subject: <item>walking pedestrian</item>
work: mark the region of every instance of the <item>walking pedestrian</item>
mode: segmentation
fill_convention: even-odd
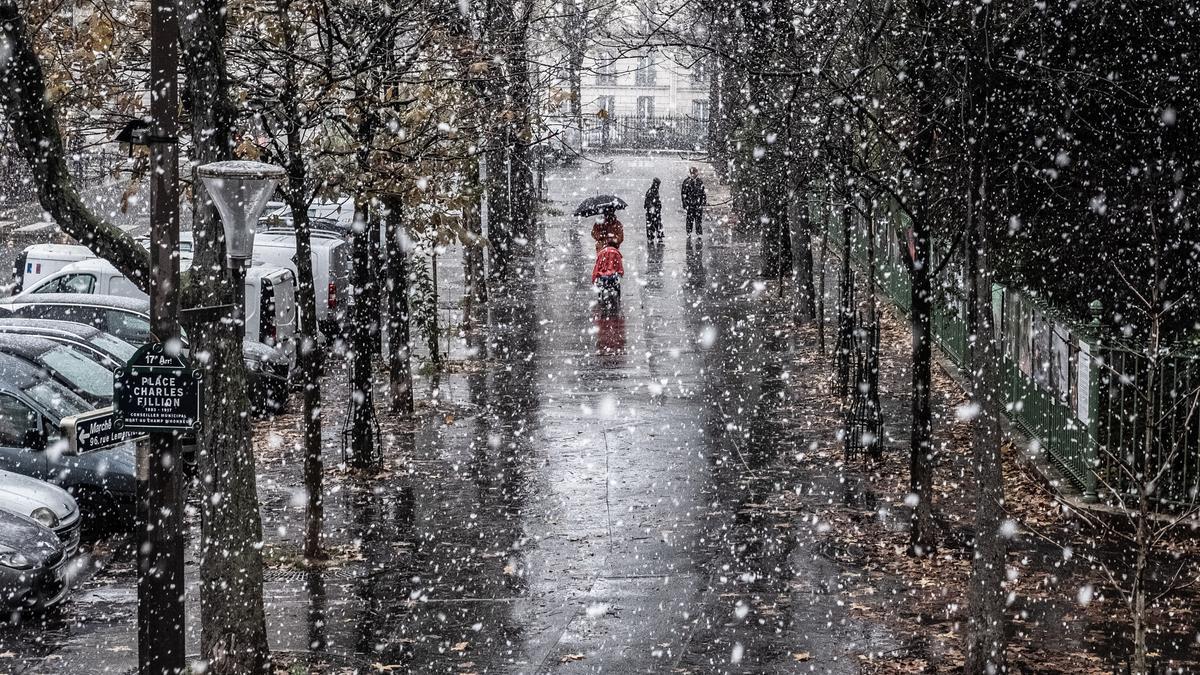
[[[689,169],[689,176],[682,182],[681,193],[682,204],[686,214],[686,232],[690,238],[694,228],[697,236],[702,236],[702,218],[703,210],[706,205],[706,194],[704,186],[699,174],[699,168],[693,167]]]
[[[662,221],[662,204],[659,192],[661,180],[655,177],[645,195],[644,206],[646,213],[646,223],[647,241],[652,244],[656,242],[661,243],[663,238]]]

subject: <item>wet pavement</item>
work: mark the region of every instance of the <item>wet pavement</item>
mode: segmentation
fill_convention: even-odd
[[[741,241],[710,221],[702,243],[684,237],[677,186],[689,164],[670,157],[618,157],[612,174],[593,164],[547,176],[548,195],[560,213],[594,192],[614,192],[636,206],[653,176],[663,177],[665,246],[647,247],[639,210],[626,210],[625,279],[621,303],[610,311],[595,307],[589,281],[594,252],[587,225],[561,214],[547,217],[546,243],[505,298],[493,297],[486,325],[452,344],[450,372],[418,382],[423,414],[415,427],[383,419],[388,468],[378,479],[360,478],[338,467],[344,379],[330,377],[326,418],[330,566],[311,573],[294,564],[302,519],[294,414],[261,425],[259,447],[264,524],[271,563],[266,590],[272,648],[282,657],[338,668],[448,673],[859,672],[859,658],[897,645],[886,629],[851,614],[848,589],[856,572],[818,544],[826,527],[818,508],[848,493],[842,476],[811,473],[795,457],[813,442],[829,443],[828,430],[796,413],[797,392],[811,386],[823,365],[797,371],[786,303],[774,302],[756,282],[755,241]],[[136,664],[135,595],[127,565],[118,561],[91,578],[47,628],[10,628],[0,635],[0,672],[123,672]],[[457,255],[445,255],[441,305],[457,309]],[[786,510],[773,498],[783,491],[797,497]]]

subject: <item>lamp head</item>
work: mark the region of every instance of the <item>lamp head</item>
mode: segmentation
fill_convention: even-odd
[[[225,237],[226,254],[231,267],[248,264],[252,256],[257,220],[271,198],[277,186],[286,179],[286,172],[282,167],[255,161],[236,160],[210,163],[198,167],[198,174],[219,213]]]

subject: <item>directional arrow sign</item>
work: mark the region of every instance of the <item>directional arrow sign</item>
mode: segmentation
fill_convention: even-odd
[[[60,424],[64,438],[68,441],[69,454],[76,455],[112,447],[143,436],[139,432],[126,430],[118,431],[115,426],[113,408],[109,407],[62,419]]]

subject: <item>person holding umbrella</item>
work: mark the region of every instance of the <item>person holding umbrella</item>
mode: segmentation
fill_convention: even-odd
[[[616,217],[616,211],[626,207],[626,201],[611,195],[602,195],[584,200],[575,211],[575,215],[580,217],[597,216],[594,221],[591,234],[596,243],[597,258],[592,277],[592,283],[602,301],[612,304],[620,298],[620,280],[624,273],[622,258],[619,248],[624,239],[624,227]]]
[[[616,211],[627,207],[627,203],[622,199],[612,195],[602,195],[586,199],[575,210],[574,215],[581,217],[597,216],[593,224],[591,235],[596,242],[597,253],[609,245],[619,249],[624,239],[624,230],[623,225],[616,217]]]
[[[615,214],[615,208],[605,208],[600,217],[596,218],[592,228],[592,237],[596,242],[597,253],[608,245],[619,249],[624,239],[624,232],[623,225],[617,218]]]

